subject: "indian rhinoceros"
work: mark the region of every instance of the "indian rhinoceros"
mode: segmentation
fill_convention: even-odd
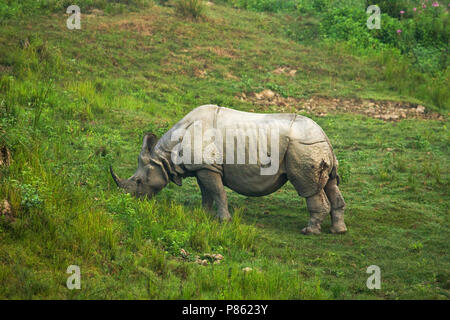
[[[201,191],[203,206],[210,212],[215,201],[217,208],[217,218],[228,221],[230,217],[224,185],[241,194],[249,196],[264,196],[274,192],[284,185],[287,180],[291,182],[300,196],[305,197],[310,217],[308,225],[301,232],[305,234],[319,234],[321,230],[321,223],[327,214],[331,214],[331,233],[345,233],[347,229],[344,220],[344,212],[345,202],[338,187],[339,181],[337,170],[338,163],[329,140],[319,125],[309,118],[294,114],[267,114],[249,113],[212,105],[205,105],[196,108],[190,112],[159,139],[151,132],[144,136],[142,148],[138,158],[138,170],[128,179],[120,179],[110,167],[113,179],[119,187],[137,196],[150,198],[161,190],[171,181],[180,186],[183,178],[195,176]]]

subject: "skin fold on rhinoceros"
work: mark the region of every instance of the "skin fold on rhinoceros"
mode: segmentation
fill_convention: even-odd
[[[144,136],[142,148],[138,158],[138,170],[128,179],[120,179],[110,167],[113,179],[119,187],[136,196],[150,198],[161,190],[171,181],[180,186],[183,178],[195,176],[202,194],[202,203],[206,210],[211,211],[215,202],[217,209],[216,217],[223,221],[231,219],[228,208],[225,186],[241,194],[249,196],[262,196],[275,192],[289,180],[299,195],[306,198],[310,219],[308,224],[301,232],[305,234],[320,234],[322,220],[330,213],[332,225],[331,233],[345,233],[347,229],[344,220],[345,203],[338,186],[337,161],[328,138],[319,125],[309,118],[294,114],[267,114],[249,113],[212,105],[196,107],[159,139],[153,134],[149,133]],[[239,160],[242,151],[246,152]],[[215,134],[211,139],[211,131]]]

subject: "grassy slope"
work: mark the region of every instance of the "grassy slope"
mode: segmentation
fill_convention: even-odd
[[[314,43],[299,43],[289,40],[281,30],[291,22],[288,17],[247,12],[215,6],[209,8],[207,20],[196,23],[177,18],[169,8],[154,7],[141,12],[109,17],[83,15],[81,31],[67,31],[64,16],[38,17],[4,26],[0,32],[0,57],[4,72],[16,75],[15,80],[2,80],[2,97],[12,108],[16,121],[3,138],[13,151],[14,164],[1,171],[0,198],[8,198],[18,216],[14,224],[0,219],[0,296],[4,298],[345,298],[449,298],[449,259],[448,170],[448,132],[445,121],[408,120],[392,123],[350,114],[342,114],[319,118],[311,115],[329,135],[341,164],[342,189],[348,205],[346,221],[350,232],[343,236],[333,236],[326,232],[316,237],[303,237],[299,231],[309,221],[305,204],[289,184],[273,195],[261,198],[248,198],[229,192],[229,202],[236,219],[230,224],[219,224],[199,209],[200,193],[194,179],[186,179],[182,188],[171,185],[152,201],[138,201],[117,191],[107,172],[108,165],[113,164],[122,176],[130,175],[134,171],[142,134],[147,131],[163,132],[195,106],[212,103],[243,110],[260,109],[234,97],[238,94],[269,88],[282,94],[299,98],[313,95],[405,99],[391,90],[375,62],[354,57],[344,51]],[[180,247],[194,254],[221,252],[226,258],[221,265],[200,266],[179,256]],[[65,269],[72,264],[81,265],[83,290],[67,291]],[[366,288],[366,268],[374,263],[382,269],[382,290],[372,292]],[[299,70],[294,78],[270,73],[281,65]],[[18,44],[28,36],[31,45],[23,48]],[[248,265],[256,271],[246,274],[240,270]],[[327,231],[330,223],[326,220],[323,230]],[[277,111],[265,107],[264,112]]]

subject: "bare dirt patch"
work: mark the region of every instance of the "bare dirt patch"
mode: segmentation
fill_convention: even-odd
[[[296,75],[297,71],[298,70],[288,68],[286,67],[282,67],[278,68],[271,72],[278,75],[281,74],[287,75],[293,77]]]
[[[192,51],[194,53],[199,53],[207,51],[221,57],[232,59],[235,59],[238,55],[236,51],[236,50],[228,48],[218,47],[205,47],[197,46],[199,47],[195,47]]]
[[[156,19],[157,21],[157,16],[153,15],[133,15],[129,18],[123,19],[116,19],[114,20],[107,17],[101,16],[98,14],[89,14],[85,15],[91,22],[90,28],[94,30],[103,31],[126,31],[136,33],[142,36],[151,36],[154,34],[155,24]]]
[[[206,78],[207,74],[207,71],[198,69],[195,69],[194,72],[195,76],[199,78]]]
[[[140,20],[135,21],[121,20],[116,23],[115,22],[113,27],[117,27],[118,29],[130,31],[137,33],[143,36],[149,36],[153,35],[153,24],[146,21]]]
[[[218,56],[222,57],[231,58],[231,59],[235,58],[235,54],[233,50],[231,50],[219,47],[210,47],[209,50]]]
[[[237,81],[241,79],[239,78],[231,73],[232,72],[228,72],[226,73],[225,73],[224,77],[229,80],[233,80]]]
[[[91,10],[88,13],[82,14],[86,17],[93,17],[102,16],[104,15],[104,11],[99,9],[95,9],[95,8]]]
[[[242,93],[236,97],[243,101],[248,101],[256,105],[264,107],[271,106],[277,106],[281,112],[287,112],[293,109],[309,112],[319,116],[325,116],[330,113],[344,113],[361,114],[370,117],[380,119],[387,121],[397,121],[409,118],[414,118],[444,120],[444,117],[440,114],[427,109],[421,105],[405,102],[380,101],[365,99],[339,98],[313,97],[309,99],[300,99],[289,97],[283,97],[271,90],[266,89],[258,93]]]

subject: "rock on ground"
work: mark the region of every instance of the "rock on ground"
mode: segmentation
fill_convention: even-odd
[[[5,199],[6,200],[0,201],[0,216],[4,216],[6,219],[6,220],[11,222],[15,221],[14,213],[11,206],[9,202]]]

